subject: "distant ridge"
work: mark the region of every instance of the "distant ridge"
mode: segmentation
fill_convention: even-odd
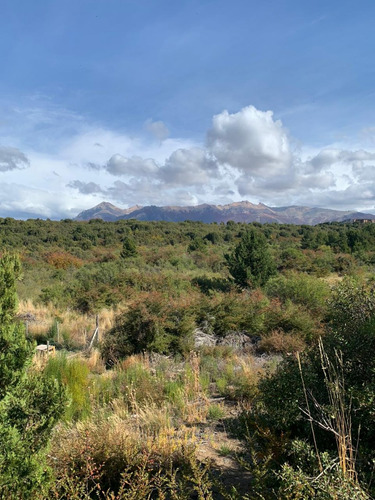
[[[103,202],[90,209],[83,211],[74,219],[78,221],[83,221],[98,218],[107,221],[113,221],[128,215],[137,210],[141,209],[142,207],[137,205],[127,209],[121,209],[112,204],[108,202]]]
[[[110,203],[104,202],[88,210],[81,212],[74,220],[85,221],[96,218],[108,221],[114,221],[122,219],[133,219],[145,221],[165,221],[178,222],[186,220],[200,221],[205,223],[222,222],[226,223],[230,220],[237,222],[247,222],[299,224],[313,225],[325,222],[342,221],[356,219],[375,219],[375,215],[358,212],[306,207],[302,206],[270,207],[261,203],[255,204],[248,201],[242,201],[224,205],[215,205],[205,204],[194,206],[166,206],[162,207],[152,206],[141,206],[137,205],[127,209],[121,209]]]

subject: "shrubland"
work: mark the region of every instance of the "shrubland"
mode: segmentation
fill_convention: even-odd
[[[108,223],[98,220],[87,222],[0,219],[1,269],[0,303],[3,320],[0,330],[3,381],[0,405],[0,430],[5,438],[0,453],[0,495],[4,498],[138,499],[149,498],[282,498],[371,498],[375,493],[372,481],[374,459],[373,403],[375,396],[372,355],[375,317],[374,266],[375,224],[327,223],[315,227],[252,223],[206,224],[188,221],[181,223],[122,221]],[[36,343],[56,345],[57,356],[30,359]],[[98,321],[100,334],[98,343],[90,343]],[[16,287],[20,299],[18,307],[14,298]],[[20,257],[9,257],[9,251],[16,252]],[[29,443],[25,450],[20,443]]]

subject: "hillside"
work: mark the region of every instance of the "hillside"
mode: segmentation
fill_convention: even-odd
[[[257,205],[247,201],[243,201],[224,205],[217,205],[203,204],[195,206],[166,206],[162,207],[152,206],[141,207],[137,205],[127,209],[121,209],[109,203],[104,202],[90,209],[79,213],[75,220],[84,221],[98,218],[107,221],[114,221],[122,219],[134,219],[142,221],[159,221],[180,222],[185,220],[200,221],[205,223],[234,221],[247,223],[254,222],[266,223],[301,224],[313,225],[326,222],[339,222],[352,219],[375,219],[375,215],[356,212],[299,206],[279,207],[270,207],[261,203]]]

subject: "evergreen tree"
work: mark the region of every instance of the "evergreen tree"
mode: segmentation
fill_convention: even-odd
[[[135,242],[132,236],[128,235],[123,239],[123,247],[120,256],[124,259],[131,257],[133,257],[137,255],[137,251]]]
[[[16,280],[20,274],[20,263],[18,258],[6,254],[0,261],[0,498],[13,499],[22,499],[35,498],[36,491],[41,492],[48,484],[48,469],[45,458],[50,431],[64,410],[65,394],[55,381],[46,379],[43,374],[32,371],[31,362],[34,348],[33,344],[26,339],[23,325],[15,320],[17,300],[15,289]]]
[[[227,264],[230,272],[233,277],[237,285],[244,287],[255,287],[264,285],[271,276],[275,274],[276,270],[275,264],[270,253],[268,244],[264,235],[260,232],[254,229],[249,229],[242,237],[240,242],[230,255],[226,255]]]

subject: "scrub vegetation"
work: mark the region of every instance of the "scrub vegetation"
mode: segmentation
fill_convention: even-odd
[[[93,220],[89,222],[28,220],[21,221],[0,218],[0,498],[9,499],[306,499],[365,499],[375,497],[373,478],[375,459],[375,359],[375,224],[350,222],[306,226],[234,223],[218,224]],[[55,355],[34,355],[37,343],[56,347]]]

